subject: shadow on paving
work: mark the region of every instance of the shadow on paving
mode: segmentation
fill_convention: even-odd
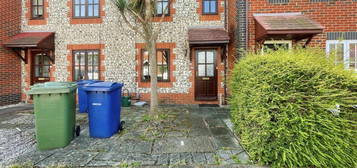
[[[195,106],[165,106],[160,108],[160,114],[156,117],[147,116],[148,108],[122,108],[122,112],[121,117],[126,123],[123,131],[107,139],[98,139],[90,138],[88,129],[87,118],[86,114],[77,114],[77,120],[82,128],[81,135],[65,148],[47,151],[38,151],[35,147],[36,143],[33,138],[28,143],[30,149],[17,155],[12,164],[19,163],[26,163],[41,167],[56,165],[63,165],[76,167],[80,166],[85,167],[100,167],[113,166],[126,167],[149,166],[179,167],[184,166],[188,167],[202,165],[206,166],[241,167],[255,167],[247,165],[238,165],[250,163],[248,155],[239,144],[238,140],[227,126],[224,121],[229,119],[229,110],[224,108],[199,108]],[[34,135],[33,115],[28,113],[28,134]],[[16,143],[22,143],[26,144],[28,142],[12,142],[8,139],[10,145],[16,146]],[[6,142],[1,141],[0,147],[7,146]],[[23,116],[15,115],[15,120]],[[6,125],[3,120],[2,125]]]

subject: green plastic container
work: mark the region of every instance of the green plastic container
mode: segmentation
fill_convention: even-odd
[[[68,145],[73,139],[76,133],[79,134],[79,127],[76,128],[75,124],[76,118],[75,119],[76,105],[75,93],[77,86],[75,83],[61,82],[48,82],[41,84],[37,84],[31,87],[30,91],[27,92],[28,94],[33,96],[34,102],[36,137],[37,142],[39,150],[46,150],[64,147]]]
[[[126,90],[123,90],[123,94],[121,100],[122,107],[130,107],[131,105],[131,98],[130,93],[128,89],[124,89]],[[124,95],[125,91],[127,94],[127,96]]]

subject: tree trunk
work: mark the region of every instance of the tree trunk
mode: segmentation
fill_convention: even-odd
[[[150,82],[151,88],[151,90],[150,115],[154,116],[157,112],[158,108],[158,99],[157,74],[157,62],[156,49],[156,45],[154,40],[151,40],[147,42],[147,48],[150,59],[150,76],[151,84]]]

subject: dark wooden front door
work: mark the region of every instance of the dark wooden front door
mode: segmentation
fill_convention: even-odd
[[[195,51],[196,58],[195,75],[195,99],[198,100],[207,100],[205,101],[213,100],[211,101],[217,100],[217,78],[216,63],[217,51],[214,49],[200,49]]]
[[[40,52],[32,52],[32,56],[33,60],[32,65],[32,79],[31,83],[33,84],[37,83],[41,83],[50,81],[50,60],[48,56],[45,55],[47,54]]]

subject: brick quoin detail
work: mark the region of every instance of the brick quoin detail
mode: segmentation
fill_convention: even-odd
[[[15,53],[9,49],[4,47],[3,44],[13,36],[20,32],[21,16],[21,0],[14,0],[10,2],[5,0],[1,0],[0,3],[1,10],[0,11],[0,73],[0,106],[18,103],[21,101],[21,59],[17,57]]]
[[[173,76],[173,71],[175,71],[176,67],[174,64],[174,60],[176,59],[176,55],[173,52],[174,48],[176,48],[176,43],[157,43],[156,45],[157,49],[170,49],[169,64],[169,73],[170,82],[158,82],[158,88],[169,88],[173,87],[173,82],[176,82],[176,79],[174,75]],[[136,67],[136,71],[138,75],[136,80],[138,83],[139,88],[150,88],[150,82],[142,82],[141,78],[142,74],[142,49],[146,48],[145,47],[145,43],[137,43],[135,47],[136,49],[136,58],[137,62]]]
[[[202,10],[203,6],[203,0],[195,0],[199,3],[199,7],[197,8],[197,12],[200,16],[200,21],[217,21],[221,20],[221,14],[224,13],[224,0],[217,0],[218,2],[218,13],[213,15],[210,14],[208,15],[203,14]]]
[[[47,23],[47,22],[49,15],[47,9],[48,11],[49,4],[48,0],[44,0],[44,15],[43,13],[44,18],[42,19],[32,19],[31,16],[32,9],[31,8],[31,0],[26,0],[26,5],[27,11],[25,15],[27,20],[28,20],[28,25],[46,25]]]
[[[255,24],[253,16],[254,13],[279,13],[296,12],[300,12],[309,17],[320,24],[325,27],[324,33],[316,36],[311,40],[310,46],[319,46],[324,48],[326,43],[326,32],[346,32],[350,31],[354,32],[357,31],[357,1],[353,0],[336,1],[324,2],[310,2],[310,0],[295,0],[291,1],[287,4],[272,4],[267,1],[263,0],[249,0],[249,11],[248,15],[249,23],[249,48],[254,49],[256,44],[255,39]]]
[[[170,2],[169,10],[170,14],[169,12],[170,15],[168,16],[164,16],[163,20],[161,21],[164,22],[172,22],[173,20],[173,16],[176,12],[176,9],[173,8],[174,3],[176,3],[176,0],[169,0]],[[160,21],[162,17],[161,16],[159,17],[155,17],[153,18],[153,22],[158,22]]]
[[[105,73],[105,67],[104,63],[105,57],[104,53],[105,45],[103,44],[71,44],[67,45],[67,54],[68,52],[67,59],[67,70],[69,73],[67,74],[69,74],[67,78],[68,81],[73,81],[73,73],[74,75],[73,68],[73,60],[74,62],[73,55],[73,51],[78,50],[99,50],[99,79],[101,80],[105,80],[104,71]]]
[[[103,9],[105,5],[105,0],[99,0],[100,4],[99,5],[99,17],[97,18],[74,18],[73,11],[73,4],[74,0],[69,0],[67,3],[68,8],[69,6],[69,11],[68,16],[70,20],[70,24],[99,24],[103,23],[103,17],[105,17],[105,11]]]

